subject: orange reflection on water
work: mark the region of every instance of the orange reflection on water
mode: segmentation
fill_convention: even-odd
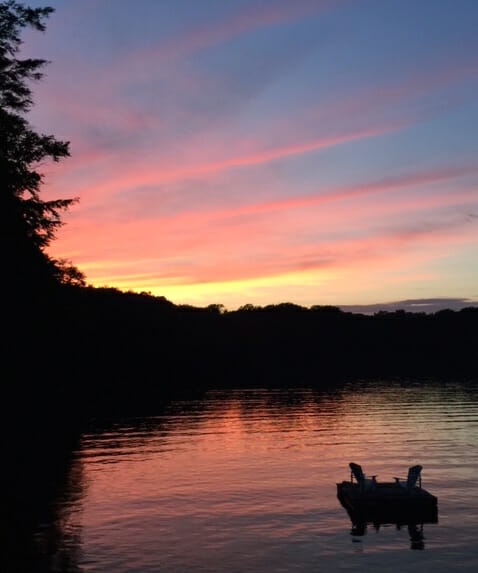
[[[182,571],[199,566],[211,570],[235,556],[247,571],[249,557],[273,559],[285,547],[308,546],[301,559],[318,559],[337,563],[338,555],[352,560],[350,532],[352,525],[336,497],[336,483],[348,478],[348,462],[359,462],[368,475],[377,474],[379,482],[405,475],[409,465],[420,463],[425,487],[439,496],[440,511],[446,516],[452,506],[464,502],[478,508],[478,496],[473,485],[478,459],[478,411],[476,400],[452,385],[427,386],[387,382],[374,384],[356,382],[328,392],[305,390],[264,390],[212,392],[203,399],[171,403],[155,417],[132,419],[85,433],[78,455],[82,464],[83,496],[69,519],[80,524],[82,546],[87,556],[104,570],[130,571],[133,566],[149,572],[164,563],[170,571]],[[386,527],[380,536],[364,535],[359,541],[378,555],[392,548],[410,549],[410,528],[399,529],[392,535]],[[434,526],[429,526],[424,539],[427,548],[433,545]],[[252,570],[260,570],[256,562]]]

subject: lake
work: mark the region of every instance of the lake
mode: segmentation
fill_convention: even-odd
[[[49,570],[66,572],[169,573],[199,572],[380,571],[478,571],[477,529],[478,525],[478,385],[447,382],[408,383],[394,381],[356,382],[326,389],[294,389],[216,390],[192,399],[171,400],[149,409],[154,415],[91,422],[74,451],[66,485],[56,500],[56,512],[36,529],[36,543],[48,557]],[[386,524],[358,531],[336,498],[336,483],[350,477],[348,465],[352,461],[361,464],[365,472],[385,482],[407,474],[408,466],[422,464],[423,487],[438,497],[438,522],[409,527]]]

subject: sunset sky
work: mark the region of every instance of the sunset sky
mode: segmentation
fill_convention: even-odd
[[[55,7],[45,34],[27,32],[23,55],[51,60],[43,80],[35,86],[35,105],[28,118],[36,128],[71,142],[71,157],[54,166],[45,164],[44,198],[78,197],[49,253],[69,259],[86,274],[88,284],[161,294],[173,302],[200,305],[221,303],[231,310],[247,303],[262,305],[288,301],[307,306],[315,304],[355,305],[440,297],[478,301],[478,0],[54,0],[26,5]]]

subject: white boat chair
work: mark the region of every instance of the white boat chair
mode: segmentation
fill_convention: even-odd
[[[420,488],[422,487],[421,474],[421,470],[423,469],[421,465],[417,465],[409,467],[408,474],[407,479],[395,477],[395,482],[401,486],[409,490],[415,487],[418,481],[418,487]]]
[[[351,482],[354,483],[354,478],[358,485],[361,487],[362,491],[369,491],[374,489],[376,485],[376,476],[366,477],[360,465],[350,462],[349,466],[351,470]]]

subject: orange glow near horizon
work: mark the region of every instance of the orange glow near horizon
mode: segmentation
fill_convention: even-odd
[[[215,302],[234,308],[250,302],[261,304],[266,300],[275,303],[302,300],[304,304],[333,303],[351,304],[357,300],[355,289],[347,290],[347,285],[354,284],[356,288],[370,290],[371,295],[361,299],[372,303],[376,296],[370,282],[379,280],[391,297],[406,296],[406,290],[411,284],[436,282],[440,272],[420,269],[427,259],[424,253],[428,250],[428,262],[449,256],[457,245],[472,247],[476,237],[472,224],[463,224],[462,210],[472,210],[478,199],[477,189],[472,186],[449,190],[449,183],[475,173],[475,168],[461,167],[425,171],[354,186],[337,188],[306,196],[211,210],[201,209],[148,217],[133,221],[104,220],[99,229],[89,217],[82,219],[77,212],[55,245],[61,253],[78,262],[93,286],[115,286],[123,290],[144,291],[181,303],[189,303],[202,306]],[[421,214],[423,223],[403,228],[402,219]],[[97,251],[101,256],[95,260],[86,254]],[[298,239],[289,246],[286,241],[292,235]],[[416,187],[428,189],[426,193],[416,194]],[[385,217],[389,222],[386,228],[382,222]],[[74,250],[80,242],[82,251]],[[434,289],[434,296],[442,294]]]

